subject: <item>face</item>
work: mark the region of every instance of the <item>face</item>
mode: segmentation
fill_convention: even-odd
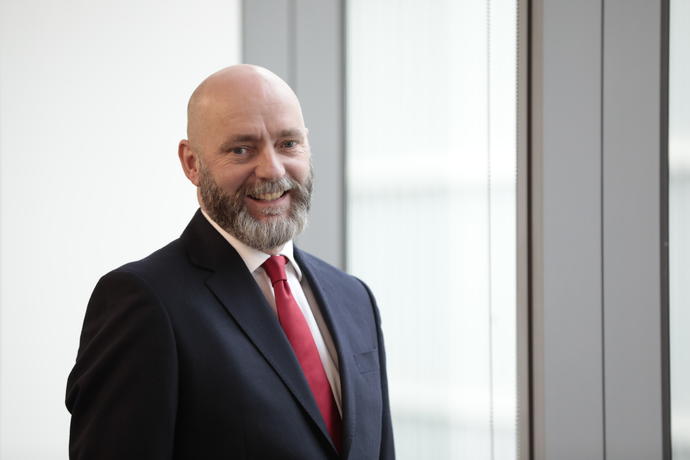
[[[203,108],[197,128],[197,139],[188,141],[186,160],[181,142],[180,157],[188,177],[199,187],[200,201],[205,210],[220,226],[246,244],[269,253],[302,231],[305,224],[310,203],[312,180],[309,146],[300,108],[294,95],[282,87],[263,82],[238,93],[236,89],[230,94],[216,94]]]

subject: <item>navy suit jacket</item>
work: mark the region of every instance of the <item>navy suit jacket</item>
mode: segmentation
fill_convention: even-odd
[[[279,459],[394,459],[394,450],[387,389],[384,349],[376,304],[367,287],[359,280],[296,248],[295,256],[314,293],[337,347],[343,406],[343,453],[337,455],[297,360],[271,308],[238,254],[198,211],[180,238],[144,259],[121,267],[100,278],[87,307],[76,363],[68,379],[66,405],[72,415],[70,438],[70,459]]]

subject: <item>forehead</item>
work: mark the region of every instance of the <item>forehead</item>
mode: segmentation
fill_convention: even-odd
[[[236,92],[220,95],[211,99],[205,110],[204,119],[210,129],[225,132],[242,133],[258,135],[265,131],[274,137],[284,130],[304,130],[304,123],[299,104],[294,96],[274,91],[250,91],[242,93]]]

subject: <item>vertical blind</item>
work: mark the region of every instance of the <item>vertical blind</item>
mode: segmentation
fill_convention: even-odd
[[[387,346],[390,390],[398,457],[402,459],[516,459],[516,449],[516,82],[516,0],[376,0],[351,0],[347,2],[347,223],[348,269],[371,286],[381,309]]]

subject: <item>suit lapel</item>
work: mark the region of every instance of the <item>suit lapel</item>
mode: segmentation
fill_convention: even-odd
[[[331,442],[326,427],[298,361],[276,317],[254,279],[239,255],[229,243],[212,227],[198,210],[182,236],[188,249],[188,253],[192,262],[213,272],[205,282],[208,287],[281,379],[300,404],[318,426],[325,437]]]
[[[329,278],[319,271],[301,251],[295,248],[295,257],[308,281],[321,310],[337,349],[342,396],[343,420],[343,451],[341,457],[346,460],[351,448],[356,426],[355,381],[356,364],[354,360],[354,352],[351,346],[345,326],[350,321],[345,316],[350,309],[347,305],[347,299],[338,294],[338,289]]]

